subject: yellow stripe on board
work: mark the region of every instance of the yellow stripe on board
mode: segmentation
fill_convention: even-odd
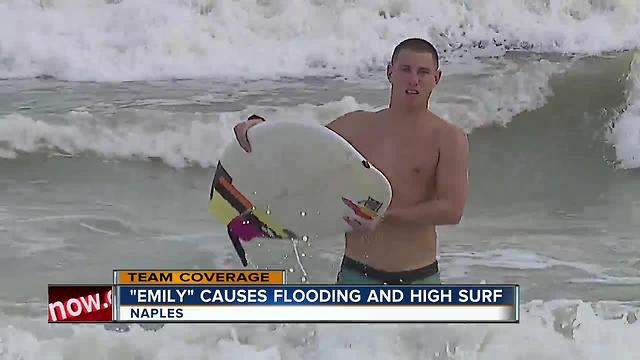
[[[282,238],[288,238],[289,236],[284,230],[284,228],[276,223],[274,221],[266,212],[266,210],[258,209],[254,209],[253,213],[260,221],[266,225],[275,232],[276,235]]]
[[[208,210],[210,214],[214,216],[217,220],[223,224],[228,224],[232,220],[239,215],[239,212],[216,191],[214,191],[214,195],[208,204]]]

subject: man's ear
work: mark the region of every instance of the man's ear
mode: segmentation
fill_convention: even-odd
[[[438,70],[436,76],[435,82],[436,86],[440,81],[442,76],[442,71],[440,70]]]
[[[387,78],[390,83],[391,81],[391,64],[390,62],[387,66]]]

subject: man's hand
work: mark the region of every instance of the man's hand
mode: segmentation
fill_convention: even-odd
[[[234,131],[236,139],[242,148],[247,152],[251,152],[251,146],[249,142],[247,133],[250,128],[260,123],[265,121],[265,119],[257,115],[251,115],[247,120],[234,126]]]
[[[347,216],[343,216],[343,220],[353,229],[348,233],[357,234],[361,234],[365,233],[370,232],[375,228],[375,224],[371,221],[367,221],[363,219],[359,219],[355,217]]]

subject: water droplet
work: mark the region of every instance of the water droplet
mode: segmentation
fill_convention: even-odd
[[[306,254],[305,253],[301,253],[301,257],[306,257]]]
[[[289,268],[289,272],[294,272],[294,269],[293,268]]]
[[[301,211],[300,214],[300,215],[304,217],[305,215],[306,217],[306,212],[305,211]]]
[[[267,215],[271,214],[271,211],[268,209],[265,211]]]
[[[301,275],[301,281],[303,282],[307,282],[307,277],[303,275],[302,277]]]
[[[309,237],[305,235],[303,237],[302,235],[302,239],[305,243],[306,242],[310,239],[307,238]]]
[[[261,243],[257,243],[257,246],[260,247],[261,247]]]
[[[253,191],[253,195],[256,195],[258,193],[255,191]]]

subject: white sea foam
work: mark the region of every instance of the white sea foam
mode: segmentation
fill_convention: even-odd
[[[640,167],[640,52],[637,52],[632,62],[628,77],[628,97],[627,106],[617,119],[613,121],[614,126],[610,135],[610,141],[615,145],[616,155],[620,167],[627,169],[636,168]]]
[[[6,158],[14,158],[18,152],[61,151],[70,154],[91,152],[107,158],[160,158],[170,166],[181,167],[194,163],[204,166],[215,165],[221,150],[231,139],[231,126],[247,116],[245,112],[219,113],[211,115],[194,114],[188,115],[149,110],[136,110],[120,113],[118,119],[106,118],[85,113],[72,112],[66,118],[64,123],[40,120],[17,114],[8,115],[0,120],[0,155]],[[364,107],[357,104],[353,98],[346,98],[342,101],[320,106],[304,104],[292,108],[264,109],[258,112],[267,116],[278,114],[273,118],[292,121],[302,120],[323,122],[344,112]]]
[[[21,152],[47,151],[56,156],[70,156],[87,153],[93,153],[109,159],[158,158],[170,166],[181,167],[196,164],[203,166],[215,165],[221,150],[232,138],[231,126],[254,112],[276,121],[310,121],[324,124],[347,112],[357,110],[375,110],[383,105],[360,103],[352,96],[345,96],[340,100],[318,105],[305,103],[285,106],[250,106],[241,111],[187,114],[149,108],[139,109],[150,104],[175,105],[191,104],[191,100],[154,99],[150,101],[139,100],[129,105],[122,105],[118,111],[103,111],[104,104],[77,108],[62,116],[54,115],[46,117],[34,115],[11,114],[0,118],[0,158],[14,158]],[[510,64],[503,68],[464,86],[464,91],[460,91],[458,85],[451,87],[444,86],[437,94],[433,102],[433,110],[469,131],[477,127],[494,124],[506,125],[517,113],[543,106],[550,91],[549,80],[553,75],[565,68],[561,65],[543,61],[527,63],[521,66]]]
[[[0,77],[13,78],[47,75],[63,79],[110,81],[169,78],[236,77],[246,78],[314,75],[357,74],[386,64],[393,46],[402,38],[418,36],[432,40],[441,50],[444,59],[455,62],[469,60],[471,55],[499,55],[512,48],[537,51],[593,53],[639,47],[640,3],[634,0],[494,0],[436,0],[427,2],[420,0],[357,0],[353,1],[331,0],[301,1],[126,0],[120,1],[88,0],[2,0],[0,4]]]
[[[110,123],[106,120],[96,118],[91,115],[83,115],[86,121],[71,121],[66,124],[56,124],[16,114],[5,117],[0,124],[0,152],[7,157],[13,157],[18,152],[34,152],[46,150],[54,151],[61,150],[70,154],[92,152],[107,158],[144,158],[155,157],[160,158],[171,166],[180,167],[184,166],[189,162],[195,162],[207,166],[215,163],[219,152],[231,131],[228,126],[224,132],[225,124],[220,121],[213,121],[205,116],[195,116],[189,121],[180,121],[176,119],[166,118],[163,122],[162,117],[137,121],[125,121],[118,123]]]
[[[451,258],[451,267],[488,266],[498,268],[510,269],[533,270],[547,269],[553,267],[564,267],[578,269],[592,275],[601,276],[607,269],[597,265],[571,261],[566,261],[557,259],[526,251],[504,249],[491,251],[467,253],[447,253],[443,254],[443,258]]]
[[[126,333],[108,332],[101,326],[50,326],[39,320],[4,316],[0,317],[0,354],[10,359],[18,358],[26,360],[48,358],[83,359],[87,357],[104,358],[171,359],[175,358],[284,360],[293,359],[350,359],[361,356],[370,359],[567,359],[597,360],[608,358],[619,360],[637,359],[637,350],[634,345],[640,335],[639,310],[637,306],[606,302],[590,303],[580,301],[559,300],[547,302],[535,301],[523,305],[521,323],[516,325],[456,324],[411,325],[407,324],[369,325],[325,325],[303,324],[279,326],[275,325],[168,325],[156,332],[143,330],[135,325]]]
[[[504,68],[496,69],[476,78],[472,81],[457,81],[454,87],[447,89],[445,81],[435,94],[431,107],[438,114],[462,127],[470,130],[474,128],[489,125],[505,125],[521,112],[534,110],[545,105],[547,98],[553,95],[549,82],[553,76],[567,70],[567,64],[559,64],[543,60],[529,62],[522,64],[506,62]]]

